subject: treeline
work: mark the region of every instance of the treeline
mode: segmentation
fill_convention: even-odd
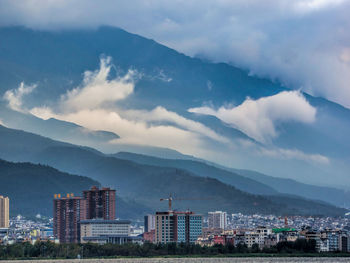
[[[316,244],[314,240],[308,241],[304,239],[299,239],[294,242],[280,242],[275,246],[260,250],[256,243],[251,249],[241,243],[235,246],[229,244],[225,245],[203,246],[192,244],[177,243],[159,244],[145,243],[142,245],[129,243],[121,245],[111,244],[100,245],[91,243],[83,244],[57,244],[50,242],[37,242],[33,245],[27,242],[8,245],[0,245],[0,259],[12,259],[19,258],[23,259],[30,258],[77,258],[120,257],[143,257],[166,256],[214,256],[236,254],[252,254],[256,253],[267,254],[293,254],[316,253]]]

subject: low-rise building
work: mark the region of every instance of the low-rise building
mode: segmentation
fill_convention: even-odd
[[[272,229],[269,229],[265,227],[259,227],[251,231],[247,231],[244,236],[245,238],[245,243],[248,247],[252,247],[254,243],[255,244],[258,244],[260,248],[263,248],[265,243],[265,239],[272,234]]]
[[[130,221],[126,220],[110,220],[93,219],[89,220],[84,220],[80,221],[80,243],[93,242],[102,244],[105,243],[116,243],[120,244],[128,242],[131,240],[130,235]]]
[[[155,242],[155,229],[152,230],[148,232],[144,232],[143,235],[143,240],[148,242],[153,243]]]

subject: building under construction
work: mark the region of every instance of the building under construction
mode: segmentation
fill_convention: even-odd
[[[197,239],[202,234],[203,222],[202,215],[198,215],[188,211],[186,212],[169,211],[167,212],[156,212],[156,221],[155,225],[156,229],[155,234],[155,243],[167,243],[171,242],[184,243],[194,243]]]
[[[161,198],[160,201],[168,201],[168,207],[169,207],[167,212],[156,212],[155,219],[155,243],[167,243],[171,242],[184,243],[194,243],[201,234],[202,236],[203,220],[202,215],[197,215],[190,211],[183,212],[177,211],[173,211],[172,207],[172,203],[174,200],[190,200],[188,199],[177,198],[175,199],[170,194],[168,198]]]

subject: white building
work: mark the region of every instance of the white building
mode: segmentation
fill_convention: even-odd
[[[227,226],[227,213],[225,212],[220,211],[217,211],[213,212],[208,212],[208,228],[218,228],[223,229],[225,230]]]
[[[252,247],[254,243],[255,244],[258,244],[260,248],[263,248],[265,244],[265,240],[272,234],[272,229],[269,229],[264,227],[260,227],[252,231],[247,231],[244,236],[245,238],[245,243],[248,247]]]
[[[94,219],[90,220],[82,220],[80,223],[80,239],[81,243],[92,242],[103,244],[106,243],[123,243],[127,242],[130,238],[130,221],[126,220],[107,220]]]
[[[144,230],[145,232],[149,232],[153,230],[155,230],[155,215],[149,214],[144,217]]]

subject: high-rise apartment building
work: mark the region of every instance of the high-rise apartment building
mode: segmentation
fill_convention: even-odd
[[[83,191],[83,197],[87,202],[87,219],[96,219],[113,220],[115,219],[116,191],[112,189],[108,188],[103,188],[99,189],[98,187],[94,186],[89,190]]]
[[[227,213],[225,212],[220,211],[216,211],[214,212],[208,212],[208,228],[213,228],[226,229],[227,223]]]
[[[9,198],[0,195],[0,228],[8,228],[9,226]]]
[[[167,212],[156,212],[155,227],[155,242],[160,243],[177,242],[192,243],[196,241],[198,237],[202,234],[202,215],[197,215],[192,212],[179,212],[169,211]]]
[[[86,209],[86,200],[81,197],[76,197],[72,194],[67,194],[67,197],[62,197],[58,194],[56,194],[54,200],[54,235],[59,239],[60,243],[76,243],[80,241],[80,220],[84,220],[87,216]]]

